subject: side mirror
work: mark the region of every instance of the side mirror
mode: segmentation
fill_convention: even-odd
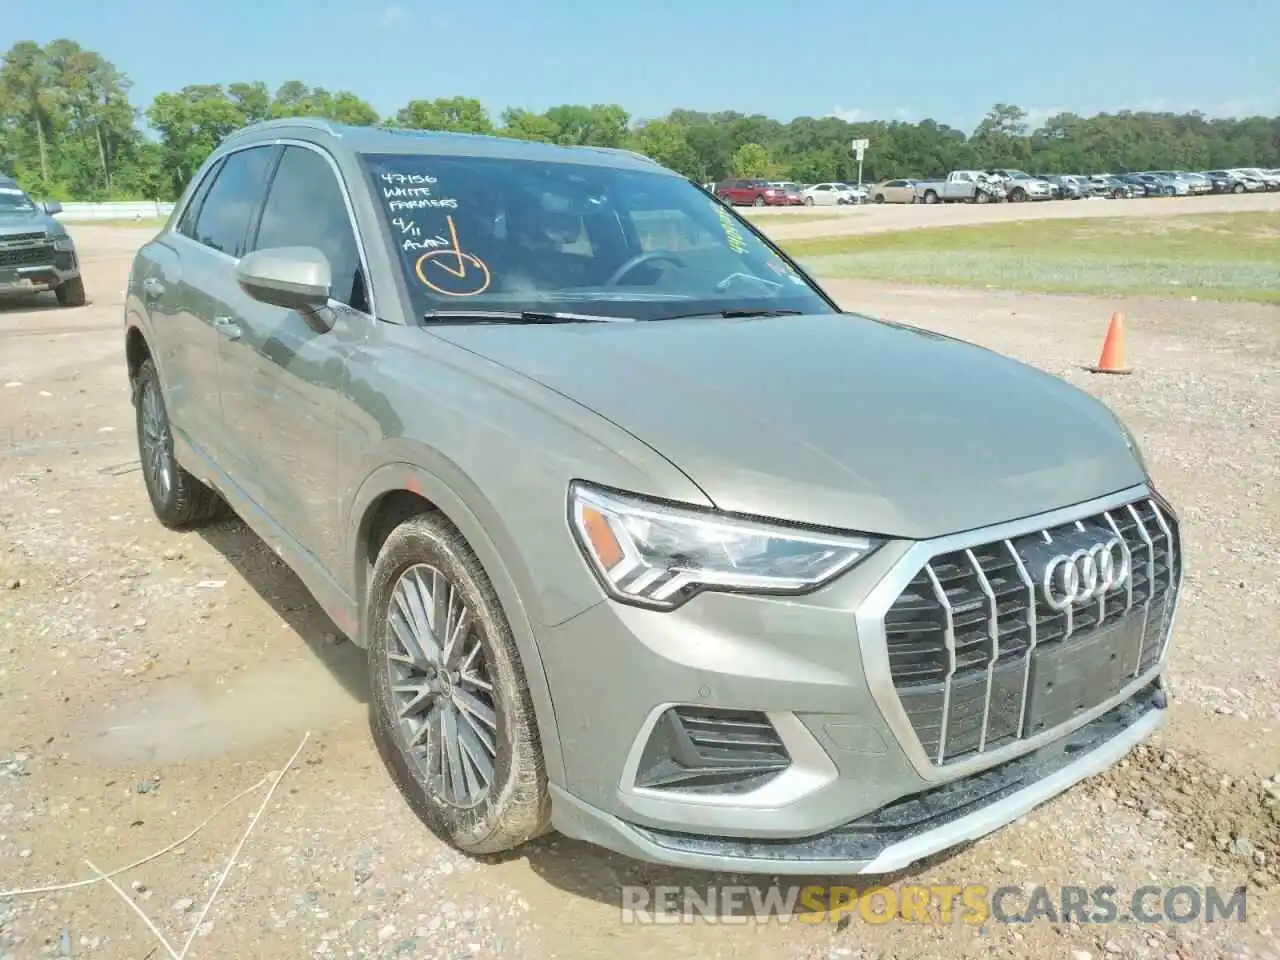
[[[297,311],[305,315],[313,314],[328,302],[331,290],[331,266],[325,255],[317,249],[310,247],[284,247],[254,251],[244,256],[234,270],[236,281],[248,295],[261,302]]]
[[[63,212],[63,207],[59,200],[53,200],[43,202],[43,206],[45,213],[51,216]]]

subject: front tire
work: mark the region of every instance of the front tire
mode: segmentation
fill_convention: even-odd
[[[154,362],[147,358],[140,367],[135,384],[135,415],[141,471],[155,514],[162,524],[173,529],[183,529],[202,525],[218,517],[222,512],[223,502],[217,493],[201,482],[181,466],[174,455],[172,430]]]
[[[754,199],[753,206],[757,207],[761,207],[765,206],[766,202],[763,196],[758,196]]]
[[[55,294],[58,305],[64,307],[80,307],[86,305],[86,295],[82,277],[77,276],[64,282],[55,288]]]
[[[807,206],[813,206],[815,202],[813,197],[809,196],[804,198],[804,204]]]
[[[405,521],[389,535],[375,562],[370,593],[369,667],[371,676],[374,732],[395,782],[415,812],[437,834],[470,855],[509,851],[549,830],[551,802],[531,697],[514,638],[490,580],[464,538],[439,514],[425,513]]]

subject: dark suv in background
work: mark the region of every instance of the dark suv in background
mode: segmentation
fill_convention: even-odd
[[[11,178],[0,176],[0,297],[23,295],[53,290],[60,306],[82,306],[86,298],[75,246],[65,226],[53,217],[63,209],[58,200],[37,204]]]

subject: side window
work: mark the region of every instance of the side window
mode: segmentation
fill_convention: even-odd
[[[222,164],[221,159],[213,164],[193,192],[178,224],[178,232],[193,239],[195,238],[194,226],[202,204],[217,176]]]
[[[207,193],[196,218],[194,240],[233,257],[242,255],[245,233],[266,178],[273,148],[268,146],[245,149],[229,155]]]
[[[304,147],[287,146],[271,183],[252,249],[298,246],[313,246],[325,254],[331,265],[333,299],[367,313],[369,308],[354,229],[339,183],[327,159],[315,151]]]

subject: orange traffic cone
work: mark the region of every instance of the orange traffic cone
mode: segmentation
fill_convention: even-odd
[[[1098,363],[1088,369],[1095,373],[1128,374],[1133,371],[1126,365],[1124,343],[1124,314],[1119,312],[1112,312]]]

